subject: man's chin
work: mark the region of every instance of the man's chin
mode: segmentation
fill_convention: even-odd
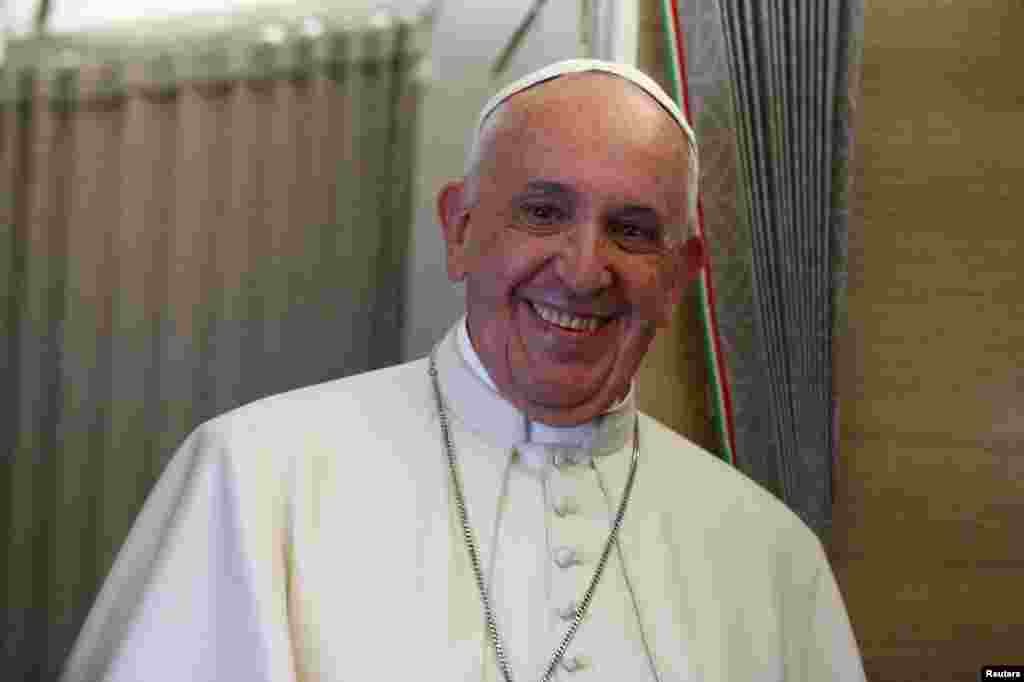
[[[604,384],[593,386],[577,384],[540,384],[536,383],[522,388],[517,402],[530,419],[552,426],[572,426],[587,422],[605,412],[613,404],[624,396],[629,387],[615,391],[607,390]]]
[[[551,409],[572,409],[585,404],[595,399],[601,391],[599,387],[590,387],[582,383],[559,384],[547,384],[535,383],[523,388],[529,397],[530,401]]]

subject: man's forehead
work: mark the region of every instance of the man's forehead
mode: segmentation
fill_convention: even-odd
[[[555,81],[546,81],[506,102],[495,111],[496,117],[486,122],[487,168],[503,168],[502,183],[517,178],[553,194],[557,187],[543,184],[552,179],[563,181],[568,188],[588,185],[576,174],[586,168],[585,175],[599,185],[598,178],[614,177],[621,180],[612,184],[621,185],[622,172],[630,172],[638,176],[629,184],[661,191],[655,185],[666,182],[679,183],[676,171],[685,172],[686,141],[657,104],[628,82],[609,74],[587,73],[566,75]],[[555,86],[564,78],[566,82],[560,87]]]
[[[490,99],[480,113],[477,126],[477,135],[479,135],[488,117],[507,100],[524,91],[571,74],[598,74],[616,77],[627,81],[656,101],[661,107],[675,122],[685,135],[690,146],[696,148],[696,142],[693,130],[677,105],[654,81],[637,69],[628,65],[598,60],[565,60],[548,66],[532,73],[507,86]]]
[[[485,123],[485,127],[495,121],[493,116],[502,115],[502,128],[507,129],[506,120],[514,126],[514,121],[531,128],[551,116],[567,119],[571,130],[582,126],[597,125],[598,121],[606,118],[613,123],[625,123],[630,130],[638,132],[641,120],[655,122],[656,127],[682,142],[685,138],[668,113],[652,98],[630,81],[602,72],[585,72],[568,74],[541,82],[505,100]]]

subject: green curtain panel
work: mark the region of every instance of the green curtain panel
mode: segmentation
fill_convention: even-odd
[[[265,395],[399,362],[404,274],[411,221],[410,195],[419,88],[417,63],[427,43],[428,22],[378,15],[371,21],[339,21],[331,17],[235,17],[183,26],[172,24],[12,42],[0,74],[0,531],[4,630],[0,679],[54,679],[144,498],[178,444],[192,428],[216,414]]]
[[[781,498],[819,534],[826,538],[831,521],[833,460],[837,455],[837,402],[833,385],[833,358],[845,324],[846,243],[852,138],[863,29],[863,0],[794,0],[790,2],[751,0],[663,0],[663,16],[671,29],[666,33],[700,141],[702,168],[702,218],[711,253],[716,326],[707,337],[719,340],[721,379],[731,399],[720,421],[733,427],[735,465]]]

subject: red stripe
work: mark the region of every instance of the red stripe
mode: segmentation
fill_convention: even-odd
[[[678,0],[672,0],[671,4],[673,25],[676,44],[676,53],[678,57],[678,66],[681,84],[680,89],[683,102],[683,110],[692,128],[696,129],[691,115],[687,79],[685,51],[682,32],[682,24],[680,20],[678,5]],[[699,228],[703,229],[702,223]]]
[[[708,302],[708,313],[711,329],[714,357],[720,380],[725,413],[726,433],[729,443],[731,464],[735,465],[735,433],[731,392],[719,333],[712,276],[711,255],[709,249],[705,261],[705,270],[702,276],[706,287]],[[683,109],[688,121],[695,129],[695,122],[692,117],[689,98],[685,51],[683,39],[683,28],[680,19],[678,0],[672,0],[671,5],[675,30],[674,29],[677,51]],[[704,216],[702,199],[698,194],[698,229],[700,237],[704,238]]]

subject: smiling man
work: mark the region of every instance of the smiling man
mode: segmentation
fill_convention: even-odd
[[[652,340],[704,263],[703,245],[693,233],[697,174],[696,142],[685,117],[653,81],[629,66],[575,59],[552,65],[504,89],[483,108],[463,178],[440,189],[438,205],[450,279],[466,283],[466,313],[425,359],[261,400],[206,423],[191,435],[168,466],[125,544],[67,664],[64,680],[359,680],[372,679],[525,680],[861,681],[865,678],[841,597],[817,538],[774,497],[697,446],[636,410],[635,374]]]
[[[688,137],[662,105],[633,82],[607,72],[564,74],[556,83],[543,83],[487,106],[465,181],[446,185],[439,198],[439,211],[448,247],[448,271],[453,280],[465,279],[469,337],[501,394],[533,419],[559,427],[587,422],[625,394],[658,326],[666,326],[687,282],[697,272],[702,254],[701,241],[689,235],[690,151]]]

